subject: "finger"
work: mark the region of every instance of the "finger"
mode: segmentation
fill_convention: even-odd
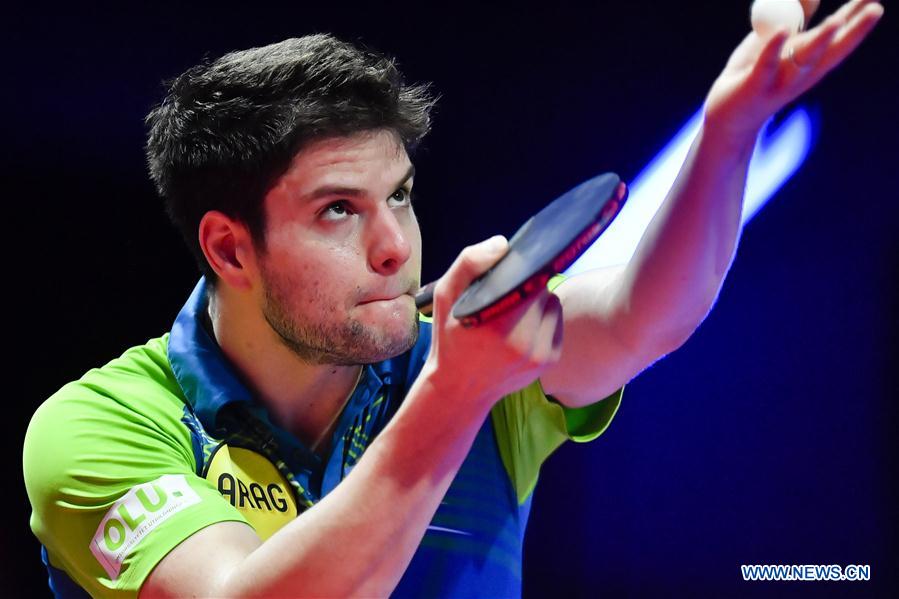
[[[755,63],[749,76],[749,80],[752,85],[763,87],[767,87],[773,80],[778,71],[781,60],[781,53],[785,42],[789,35],[789,31],[785,29],[779,30],[766,41]]]
[[[841,27],[838,22],[833,21],[823,24],[820,28],[816,28],[815,35],[803,42],[796,41],[794,46],[792,62],[793,66],[804,69],[812,68],[820,62],[827,52],[831,45],[832,41]],[[789,48],[790,44],[787,44],[786,51],[782,58],[789,58]]]
[[[840,28],[834,38],[830,47],[821,64],[823,73],[831,70],[841,62],[857,48],[878,23],[884,12],[883,6],[877,2],[870,2],[862,10],[855,14],[851,20]]]
[[[521,357],[528,361],[527,368],[541,367],[551,360],[557,359],[554,343],[557,339],[561,344],[561,318],[561,306],[558,297],[547,291],[537,294],[539,297],[530,306],[525,313],[514,319],[513,327],[505,334],[512,346],[521,348]]]
[[[846,23],[848,21],[862,10],[868,5],[874,3],[879,3],[879,0],[852,0],[845,3],[828,18],[828,20],[832,19],[838,21],[842,24]]]
[[[435,313],[450,307],[468,286],[478,277],[488,270],[501,259],[508,249],[508,242],[505,237],[498,235],[479,243],[465,248],[437,284],[434,295],[434,303]]]
[[[806,28],[807,28],[813,16],[818,9],[820,5],[820,0],[800,0],[802,7],[804,15],[804,21]]]
[[[805,15],[805,29],[807,30],[794,35],[794,39],[798,39],[799,43],[804,44],[814,38],[820,33],[822,29],[833,23],[844,25],[854,16],[868,5],[874,3],[879,3],[879,0],[851,0],[843,5],[814,28],[809,28],[810,14],[814,13],[820,3],[816,2],[810,13],[807,7],[811,5],[806,3],[810,0],[800,0],[802,4]]]
[[[533,344],[534,332],[541,317],[547,298],[552,294],[544,288],[537,292],[521,298],[519,302],[495,316],[486,320],[480,326],[490,328],[498,335],[518,339],[521,346],[530,348]]]
[[[807,31],[792,36],[788,43],[786,48],[795,47],[796,62],[804,66],[810,62],[802,53],[804,48],[818,42],[824,36],[829,35],[830,31],[835,28],[838,30],[845,25],[866,6],[876,0],[853,0],[846,3],[817,26]]]
[[[840,22],[842,26],[837,39],[838,43],[844,37],[851,34],[851,31],[860,26],[860,24],[868,22],[873,19],[875,23],[884,12],[884,8],[880,2],[872,0],[868,1],[861,0],[845,19]]]
[[[811,43],[811,40],[816,39],[823,29],[828,28],[835,24],[839,26],[843,26],[856,14],[868,4],[878,0],[850,0],[823,20],[823,21],[813,28],[806,27],[806,31],[800,33],[793,37],[800,44]],[[808,20],[806,20],[806,26],[808,25]]]

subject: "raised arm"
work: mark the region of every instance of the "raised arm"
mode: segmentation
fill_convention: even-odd
[[[815,84],[859,45],[881,17],[884,8],[873,0],[852,0],[811,30],[791,36],[784,30],[765,41],[752,31],[735,50],[705,100],[703,125],[671,190],[640,241],[634,257],[626,266],[588,272],[568,279],[555,290],[563,305],[565,332],[562,358],[541,377],[544,389],[565,405],[581,406],[607,396],[660,357],[682,345],[710,311],[732,261],[740,232],[743,195],[749,163],[759,129],[771,115]],[[813,12],[815,2],[805,2],[806,13]]]
[[[469,282],[495,262],[507,246],[503,239],[493,239],[465,250],[439,282],[435,292],[433,337],[430,353],[422,371],[394,418],[372,443],[348,477],[325,498],[262,543],[250,526],[232,522],[211,525],[183,541],[158,564],[141,589],[141,597],[207,596],[228,597],[259,596],[387,596],[394,589],[408,565],[428,525],[494,403],[505,394],[523,387],[538,377],[546,365],[559,358],[561,338],[561,309],[557,298],[546,292],[487,325],[467,330],[447,316],[454,300]]]

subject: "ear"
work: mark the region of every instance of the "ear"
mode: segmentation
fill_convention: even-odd
[[[200,221],[198,233],[200,246],[210,266],[224,283],[237,289],[248,290],[252,288],[256,270],[256,258],[250,234],[245,225],[221,212],[213,210],[206,213]]]

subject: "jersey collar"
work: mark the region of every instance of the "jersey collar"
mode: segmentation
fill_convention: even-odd
[[[175,320],[171,330],[168,346],[169,360],[176,378],[192,408],[206,430],[212,432],[218,428],[217,415],[227,405],[233,402],[245,402],[259,404],[247,387],[243,384],[216,342],[210,336],[202,324],[202,316],[208,305],[207,294],[207,283],[204,276],[199,281]],[[363,408],[366,400],[377,393],[384,384],[390,384],[393,377],[394,360],[390,359],[364,367],[362,376],[344,410],[354,412]],[[347,418],[340,417],[337,433]]]

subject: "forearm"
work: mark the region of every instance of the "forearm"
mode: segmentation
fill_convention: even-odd
[[[651,336],[671,350],[681,344],[708,313],[732,261],[740,232],[743,195],[749,163],[754,146],[755,135],[735,140],[720,133],[713,123],[706,122],[701,129],[671,190],[641,239],[634,256],[622,274],[620,302],[626,307],[628,334],[642,341]]]
[[[388,596],[396,586],[415,552],[432,517],[469,450],[488,412],[488,402],[482,402],[483,408],[462,410],[451,400],[467,390],[441,387],[440,398],[433,374],[427,364],[393,420],[372,443],[349,476],[317,504],[263,543],[237,566],[222,585],[222,594],[243,596]]]

